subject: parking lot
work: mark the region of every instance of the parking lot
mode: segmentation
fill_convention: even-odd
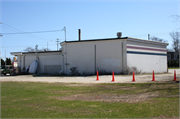
[[[135,75],[135,82],[132,82],[132,75],[115,75],[115,82],[112,82],[112,75],[100,75],[99,77],[99,81],[96,81],[96,76],[37,76],[33,77],[32,75],[25,75],[11,76],[5,75],[7,76],[1,76],[0,79],[1,82],[10,81],[15,81],[32,82],[47,82],[52,83],[56,82],[63,83],[141,83],[152,82],[152,74],[138,74],[140,75]],[[155,78],[156,82],[168,82],[173,80],[174,78],[174,70],[172,69],[170,69],[168,73],[162,74],[155,74]],[[180,69],[176,69],[176,75],[178,81],[180,78]]]

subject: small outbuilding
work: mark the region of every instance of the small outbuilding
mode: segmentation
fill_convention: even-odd
[[[25,53],[21,52],[11,53],[13,55],[18,56],[18,65],[21,69],[30,65],[32,61],[36,59],[39,61],[38,70],[39,73],[57,73],[60,71],[66,74],[71,75],[74,71],[78,74],[85,75],[96,74],[97,69],[100,74],[105,74],[112,73],[113,70],[115,74],[125,74],[133,70],[135,70],[140,73],[152,73],[153,69],[157,73],[162,73],[167,72],[167,47],[168,43],[159,42],[153,41],[134,38],[128,37],[122,37],[118,35],[118,38],[97,39],[85,40],[69,41],[65,41],[60,43],[61,47],[60,51],[39,52]],[[76,70],[71,70],[74,68]]]
[[[59,73],[62,69],[62,52],[60,51],[47,51],[45,52],[11,52],[11,55],[17,56],[18,58],[18,67],[21,71],[24,70],[29,67],[34,60],[37,60],[38,64],[37,73],[43,74],[41,73],[55,74]]]

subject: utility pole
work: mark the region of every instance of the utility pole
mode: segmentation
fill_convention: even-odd
[[[2,36],[4,36],[0,34],[0,38]],[[1,22],[0,22],[1,25],[3,23]]]
[[[59,43],[58,45],[59,42],[59,39],[57,39],[56,43],[57,41],[57,52],[58,50]]]
[[[38,49],[38,45],[36,45],[35,47],[35,51],[36,53]]]
[[[150,40],[150,34],[148,34],[148,40]]]
[[[65,27],[61,30],[63,31],[64,29],[65,33],[65,42],[66,40],[66,27]]]
[[[65,42],[66,40],[66,28],[65,26],[63,30],[65,31]]]
[[[53,41],[51,40],[47,42],[47,52],[48,50],[48,42]]]
[[[5,63],[5,68],[6,66],[6,49],[5,49],[2,47],[5,51],[5,61],[4,59]]]
[[[2,60],[1,54],[1,50],[0,53],[0,68],[1,66],[1,58]],[[0,33],[0,38],[2,36]],[[0,22],[1,25],[3,23],[1,22]],[[1,73],[0,71],[0,75],[1,77]]]

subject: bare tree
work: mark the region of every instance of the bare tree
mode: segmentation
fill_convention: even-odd
[[[180,22],[180,15],[171,15],[171,16],[175,21],[176,22]]]
[[[28,47],[23,51],[30,52],[35,52],[35,48],[34,50],[32,47]],[[47,51],[47,48],[41,48],[43,49],[38,49],[37,52],[41,52],[50,51],[49,47]]]
[[[160,42],[166,42],[166,41],[160,38],[156,37],[154,37],[154,36],[150,38],[150,40]]]
[[[173,45],[173,49],[176,51],[174,52],[178,52],[180,43],[180,32],[171,32],[170,35],[172,39],[173,44],[171,45]]]
[[[28,47],[23,51],[30,52],[34,52],[35,51],[32,47]]]

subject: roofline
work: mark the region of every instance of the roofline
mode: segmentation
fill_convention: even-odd
[[[96,41],[100,41],[113,40],[126,39],[129,37],[123,37],[121,38],[112,38],[98,39],[92,39],[86,40],[82,40],[78,41],[80,40],[72,41],[64,41],[59,44],[65,43],[69,43],[80,42],[85,42]]]
[[[160,42],[156,41],[147,40],[141,39],[136,38],[128,37],[127,40],[131,40],[132,39],[136,40],[140,42],[152,43],[165,45],[169,45],[169,43]]]
[[[22,52],[10,52],[10,54],[15,56],[22,55]]]
[[[9,54],[17,56],[20,55],[26,54],[39,53],[48,53],[59,52],[63,52],[61,51],[42,51],[38,52],[12,52]]]
[[[98,39],[94,39],[84,40],[78,41],[80,40],[72,41],[64,41],[59,44],[64,45],[66,43],[74,43],[85,42],[98,41],[102,41],[113,40],[126,39],[128,40],[133,39],[137,41],[149,43],[152,43],[164,45],[169,45],[169,43],[160,42],[147,40],[135,38],[129,37],[124,37],[120,38],[112,38]]]

